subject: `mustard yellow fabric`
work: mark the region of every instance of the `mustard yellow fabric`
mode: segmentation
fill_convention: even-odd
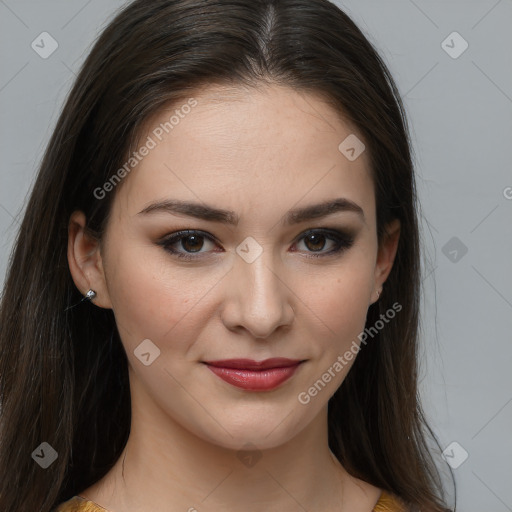
[[[67,501],[61,504],[56,508],[54,512],[110,512],[105,509],[101,507],[93,502],[79,496],[75,496]]]
[[[407,512],[407,509],[404,503],[395,496],[385,491],[383,491],[372,512]]]
[[[69,500],[59,505],[54,512],[109,512],[109,511],[91,501],[79,496],[75,496]],[[385,491],[383,491],[372,512],[406,512],[406,509],[403,503],[395,496]]]

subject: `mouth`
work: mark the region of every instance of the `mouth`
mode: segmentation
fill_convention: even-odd
[[[236,359],[212,361],[206,361],[204,364],[217,376],[226,382],[236,387],[249,391],[266,391],[274,389],[292,377],[304,360],[295,360],[284,358],[273,358],[260,361],[260,362],[248,359]]]

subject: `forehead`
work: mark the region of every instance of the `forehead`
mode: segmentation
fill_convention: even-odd
[[[125,179],[119,191],[126,214],[134,215],[150,201],[172,197],[187,200],[203,201],[224,208],[228,207],[240,213],[278,204],[291,208],[297,201],[302,204],[336,197],[342,195],[371,209],[373,198],[373,186],[369,165],[369,157],[366,150],[352,162],[339,149],[340,144],[350,136],[362,137],[334,109],[315,94],[299,92],[287,87],[273,85],[256,88],[213,86],[197,91],[188,98],[163,108],[146,122],[140,132],[136,151],[144,146],[151,147]]]

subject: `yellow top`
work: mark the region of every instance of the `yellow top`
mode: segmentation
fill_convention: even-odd
[[[74,497],[58,506],[54,512],[109,512],[108,510],[80,496],[74,496]],[[383,491],[378,501],[371,512],[407,512],[404,503],[397,497],[385,491]]]

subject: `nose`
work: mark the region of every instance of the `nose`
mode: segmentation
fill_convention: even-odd
[[[224,299],[221,317],[226,327],[231,330],[247,329],[254,338],[267,338],[277,329],[282,326],[291,326],[295,315],[292,305],[294,294],[284,279],[283,269],[272,261],[272,255],[270,250],[264,250],[262,254],[250,264],[237,256],[233,267],[224,283]]]

